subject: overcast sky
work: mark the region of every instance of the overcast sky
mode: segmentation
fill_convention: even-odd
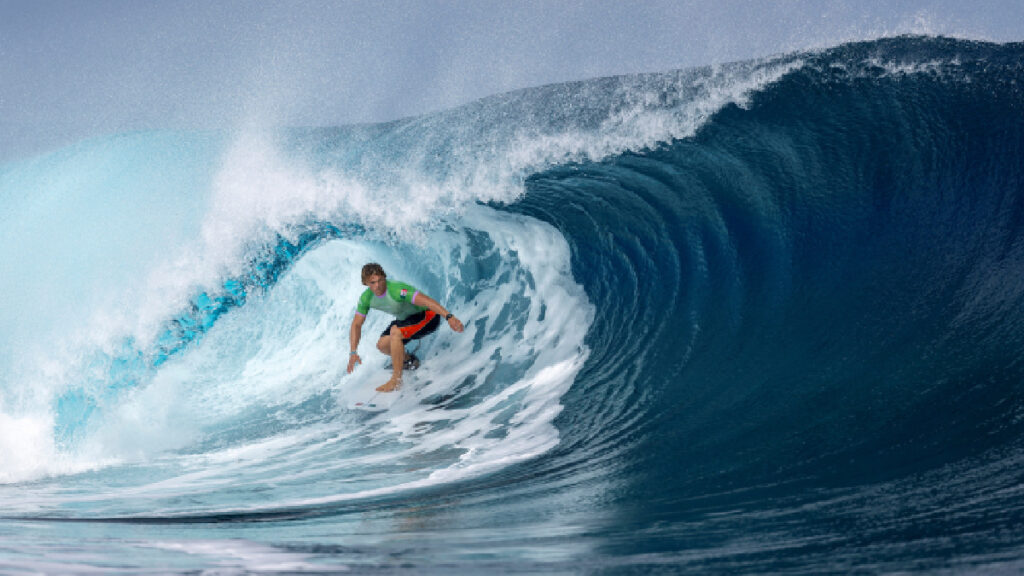
[[[328,125],[392,119],[454,106],[483,96],[529,86],[622,73],[669,70],[907,32],[956,35],[998,41],[1024,41],[1024,0],[806,0],[554,1],[540,2],[440,1],[394,2],[350,1],[82,0],[0,0],[0,161],[36,153],[94,135],[130,130],[164,128],[228,128],[245,123],[276,125]]]

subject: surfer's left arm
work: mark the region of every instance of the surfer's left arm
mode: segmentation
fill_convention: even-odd
[[[424,306],[446,319],[451,329],[456,332],[462,332],[464,329],[462,322],[436,301],[425,294],[421,292],[415,292],[412,303],[418,306]]]

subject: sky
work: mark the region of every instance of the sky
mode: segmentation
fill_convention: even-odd
[[[1024,40],[1024,3],[1019,0],[742,0],[416,1],[66,0],[0,0],[0,163],[37,154],[94,136],[128,131],[166,129],[230,129],[245,126],[315,126],[384,121],[453,107],[485,96],[538,85],[627,73],[662,71],[739,60],[901,33],[939,34],[1002,42]]]

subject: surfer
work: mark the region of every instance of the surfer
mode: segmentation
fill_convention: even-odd
[[[371,308],[387,312],[397,318],[382,333],[377,343],[377,348],[392,359],[393,369],[391,380],[375,390],[388,393],[401,387],[403,367],[418,367],[420,360],[405,351],[405,343],[428,335],[436,331],[442,316],[454,332],[463,332],[463,323],[436,301],[408,284],[393,280],[389,282],[383,269],[378,263],[369,263],[362,267],[362,284],[368,287],[359,299],[350,330],[350,357],[347,370],[350,374],[361,360],[357,350],[365,317]]]

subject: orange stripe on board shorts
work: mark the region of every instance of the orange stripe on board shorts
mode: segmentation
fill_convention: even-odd
[[[381,337],[389,335],[392,326],[397,326],[401,331],[403,342],[424,337],[434,332],[440,324],[440,318],[434,311],[429,310],[413,315],[401,321],[394,321],[382,332]]]

